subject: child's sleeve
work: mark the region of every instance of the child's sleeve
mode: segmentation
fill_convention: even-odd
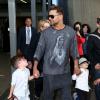
[[[72,75],[72,80],[76,80],[77,79],[77,75],[75,74]]]
[[[28,72],[28,77],[30,77],[30,70],[28,69],[27,68]]]
[[[12,74],[11,86],[14,86],[16,83],[17,77],[15,73]]]
[[[28,68],[27,70],[28,78],[28,80],[31,80],[35,77],[31,76],[30,77],[30,72]]]

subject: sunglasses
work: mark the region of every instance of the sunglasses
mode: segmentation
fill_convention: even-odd
[[[54,19],[55,16],[59,16],[57,15],[48,15],[48,18]]]

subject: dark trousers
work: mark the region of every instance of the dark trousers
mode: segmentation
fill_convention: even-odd
[[[83,91],[79,89],[76,89],[76,91],[78,95],[79,100],[90,100],[89,97],[89,92]]]
[[[43,100],[53,100],[54,92],[57,90],[59,90],[61,95],[61,99],[59,100],[72,100],[71,91],[71,85],[72,81],[71,83],[71,78],[70,74],[65,74],[61,75],[44,75],[43,82]]]
[[[40,97],[43,90],[43,77],[39,77],[41,78],[35,79],[35,95],[38,97]]]
[[[100,100],[100,84],[98,85],[96,85],[95,88],[96,100]]]
[[[29,86],[30,96],[30,100],[33,100],[34,98],[34,80],[30,80],[32,81],[29,81]]]

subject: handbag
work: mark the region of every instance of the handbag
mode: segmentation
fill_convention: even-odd
[[[100,41],[100,37],[98,35],[94,34],[90,34],[90,36],[92,36],[97,37]]]

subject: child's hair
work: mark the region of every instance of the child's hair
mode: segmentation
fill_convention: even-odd
[[[40,21],[39,19],[38,26],[38,32],[39,32],[43,31],[41,29],[41,26],[43,28],[45,23],[46,23],[50,24],[49,20],[45,19],[41,19]]]
[[[10,61],[11,65],[16,68],[19,66],[17,66],[18,62],[19,61],[23,58],[25,57],[23,56],[13,56]]]

